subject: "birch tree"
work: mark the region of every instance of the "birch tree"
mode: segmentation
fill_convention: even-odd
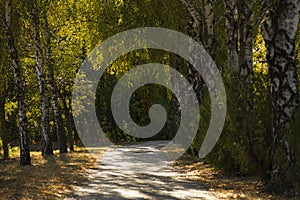
[[[271,85],[270,88],[272,108],[272,130],[273,146],[270,150],[271,162],[270,171],[274,174],[280,174],[284,177],[286,176],[287,170],[282,168],[282,163],[275,160],[276,154],[280,149],[284,150],[286,156],[286,160],[290,166],[294,166],[296,161],[293,149],[287,138],[294,132],[289,128],[289,124],[292,118],[293,114],[298,102],[297,85],[298,81],[298,77],[295,59],[295,40],[298,29],[300,6],[300,0],[275,0],[270,10],[267,17],[262,26],[262,32],[267,48],[267,59],[269,67],[270,81]]]
[[[214,22],[214,4],[213,6],[214,0],[204,0],[202,3],[202,7],[203,17],[202,21],[204,22],[203,25],[203,36],[205,39],[203,44],[208,53],[213,54],[214,54],[215,41]]]
[[[8,72],[7,68],[8,64],[7,57],[7,53],[5,43],[6,43],[5,39],[5,35],[1,35],[0,38],[0,49],[2,49],[2,53],[0,55],[0,68],[2,72],[0,75],[0,136],[2,140],[3,156],[4,159],[8,159],[9,157],[8,144],[8,133],[6,127],[5,111],[5,107],[6,99],[8,91],[7,76]],[[4,26],[0,26],[0,31],[4,32]]]
[[[51,55],[51,34],[46,13],[43,14],[44,22],[44,28],[46,44],[45,46],[46,58],[46,63],[48,71],[49,83],[51,93],[53,112],[54,110],[54,119],[56,127],[57,138],[58,140],[60,153],[67,153],[67,149],[65,131],[63,124],[61,113],[61,109],[59,105],[58,97],[58,93],[57,86],[55,80],[53,66],[53,61]]]
[[[5,109],[5,105],[7,93],[7,80],[5,71],[6,71],[4,66],[1,66],[3,63],[4,62],[0,62],[0,68],[5,73],[1,73],[0,76],[0,134],[2,141],[3,153],[3,157],[4,159],[8,159],[9,158],[8,143],[8,134],[6,128]]]
[[[40,18],[39,7],[36,1],[31,3],[31,12],[33,31],[33,36],[32,36],[35,48],[36,60],[36,72],[38,80],[40,99],[41,120],[42,138],[43,136],[42,145],[42,154],[45,155],[49,155],[53,154],[52,144],[50,136],[49,113],[49,108],[48,93],[46,85],[46,80],[45,67],[42,48],[41,44],[40,31]]]
[[[190,0],[181,0],[185,5],[190,15],[188,21],[188,28],[187,26],[189,36],[193,38],[193,39],[201,44],[203,44],[203,36],[202,32],[203,26],[203,22],[200,15]],[[198,94],[199,95],[201,99],[201,86],[202,86],[200,73],[195,69],[194,68],[192,64],[188,64],[188,79],[191,84],[192,84],[193,88]],[[189,54],[192,59],[198,59],[199,57],[197,50],[197,48],[190,44],[189,45]],[[193,64],[197,63],[197,60],[193,60]]]
[[[224,0],[225,8],[225,18],[227,34],[228,35],[227,40],[228,45],[227,52],[227,66],[228,70],[231,70],[238,71],[239,62],[238,61],[238,37],[237,20],[235,16],[236,12],[236,0]]]
[[[16,98],[18,102],[19,120],[20,147],[20,165],[30,165],[31,161],[29,149],[29,144],[27,127],[26,106],[24,98],[23,79],[22,81],[21,68],[18,52],[15,44],[15,40],[14,35],[12,29],[12,0],[7,0],[5,6],[5,24],[7,40],[10,56],[12,63],[11,65],[13,69],[14,73],[14,81],[16,89]]]

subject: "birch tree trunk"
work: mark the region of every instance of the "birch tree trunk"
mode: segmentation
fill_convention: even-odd
[[[251,2],[247,1],[237,1],[238,13],[239,18],[238,21],[238,40],[240,44],[239,51],[239,79],[243,81],[244,82],[252,84],[253,73],[253,69],[252,60],[253,56],[252,52],[254,39],[253,34],[253,13],[252,9]]]
[[[24,99],[24,94],[22,78],[21,73],[21,68],[20,64],[17,50],[15,44],[15,39],[13,35],[12,28],[12,0],[7,0],[5,8],[6,8],[6,21],[5,25],[6,29],[7,41],[9,49],[10,55],[12,61],[12,65],[14,73],[14,81],[16,89],[16,98],[18,102],[19,120],[20,147],[20,165],[30,165],[31,163],[30,153],[29,148],[29,144],[27,128],[26,107],[26,105]]]
[[[202,39],[202,35],[203,23],[199,14],[196,9],[190,1],[191,0],[181,0],[185,5],[189,11],[190,15],[188,22],[188,32],[189,36],[199,43],[203,45]],[[189,63],[188,66],[188,81],[192,84],[193,88],[196,91],[198,98],[199,96],[201,101],[202,91],[202,83],[200,73],[195,69],[194,69],[193,65]],[[198,51],[192,44],[189,44],[189,54],[192,59],[194,58],[197,59],[199,58]],[[197,61],[192,62],[197,64]]]
[[[8,135],[6,128],[5,109],[5,101],[7,93],[6,78],[5,69],[3,74],[0,74],[0,134],[2,141],[3,153],[3,157],[4,159],[8,159],[9,158],[8,143]]]
[[[0,136],[2,140],[3,155],[3,159],[8,159],[9,157],[8,144],[8,134],[6,128],[5,109],[6,98],[8,93],[7,82],[7,70],[6,57],[7,55],[5,50],[6,48],[3,36],[0,36],[0,49],[2,49],[2,54],[0,54],[0,68],[2,71],[2,73],[0,75]],[[0,27],[1,29],[2,32],[2,27]]]
[[[227,59],[228,63],[227,66],[228,70],[232,70],[237,72],[239,68],[238,55],[238,32],[237,21],[235,15],[237,13],[236,4],[236,0],[224,0],[225,6],[225,17],[226,27],[228,38],[227,44],[228,42]]]
[[[214,9],[213,5],[214,1],[212,0],[206,0],[204,1],[202,6],[204,19],[203,20],[204,22],[203,29],[204,36],[202,37],[206,39],[202,40],[204,41],[204,46],[208,53],[213,54],[214,54],[214,43],[215,45],[214,36],[215,36],[214,29]]]
[[[45,69],[43,55],[40,38],[40,33],[39,12],[38,7],[34,1],[33,3],[31,13],[32,14],[33,36],[34,43],[36,56],[36,70],[38,81],[40,97],[41,122],[42,134],[43,138],[42,143],[43,143],[42,152],[43,155],[49,155],[53,154],[52,143],[50,137],[49,113],[49,105],[47,93],[46,80]]]
[[[58,140],[60,153],[67,153],[67,149],[65,131],[62,120],[61,111],[58,100],[57,92],[58,94],[58,92],[54,76],[53,69],[53,64],[51,56],[51,34],[49,28],[47,17],[48,16],[44,15],[45,27],[46,50],[46,59],[48,70],[49,83],[51,92],[52,104],[53,109],[54,113],[54,117],[56,128],[57,138]]]
[[[297,99],[297,86],[298,78],[295,60],[295,39],[298,28],[300,7],[300,0],[276,0],[268,15],[268,17],[264,22],[262,26],[262,33],[267,46],[267,60],[269,65],[270,83],[270,89],[272,104],[272,118],[273,122],[272,127],[272,135],[274,143],[270,151],[272,162],[269,170],[277,174],[281,172],[284,177],[287,170],[280,167],[281,163],[274,161],[277,150],[280,149],[284,151],[286,156],[286,160],[290,166],[294,166],[296,161],[293,150],[287,139],[287,137],[291,135],[293,131],[289,127],[289,123],[292,118],[293,114],[298,102]]]
[[[73,126],[73,121],[72,110],[72,105],[70,94],[66,90],[61,93],[59,93],[60,95],[60,99],[62,100],[63,106],[64,115],[66,116],[67,130],[67,134],[69,146],[70,151],[74,151],[74,143]]]
[[[74,138],[73,129],[74,131],[73,126],[73,118],[72,113],[71,98],[69,98],[69,102],[67,103],[69,103],[68,108],[66,106],[65,110],[66,108],[66,113],[68,117],[68,123],[67,128],[68,132],[69,146],[70,151],[74,151]]]
[[[70,151],[74,151],[74,143],[73,126],[73,121],[72,121],[73,119],[71,109],[71,102],[69,97],[68,104],[67,106],[67,97],[63,100],[64,106],[64,111],[65,115],[67,118],[67,127],[68,137],[69,147]]]
[[[237,1],[238,23],[238,41],[239,45],[238,56],[238,63],[239,67],[238,76],[238,84],[237,119],[238,130],[241,135],[240,141],[245,141],[243,145],[247,156],[250,163],[256,163],[256,171],[263,174],[263,163],[255,152],[255,143],[254,138],[256,137],[255,132],[252,127],[253,120],[256,122],[253,116],[254,87],[253,82],[254,77],[253,66],[253,55],[254,33],[253,35],[254,17],[253,10],[251,1]]]

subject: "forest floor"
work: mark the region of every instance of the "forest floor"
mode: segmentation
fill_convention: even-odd
[[[276,195],[265,192],[263,184],[261,180],[257,178],[241,177],[233,175],[224,174],[222,171],[212,167],[209,165],[199,161],[194,157],[188,155],[184,155],[178,160],[174,162],[173,166],[175,170],[180,172],[186,174],[187,179],[195,180],[205,185],[208,191],[212,191],[218,199],[231,199],[264,200],[277,200],[288,199],[288,198],[281,196]]]
[[[276,199],[288,199],[283,197],[272,195],[263,191],[263,184],[259,179],[224,175],[222,172],[200,162],[191,157],[185,155],[171,166],[153,165],[151,169],[147,169],[149,163],[136,162],[136,156],[131,162],[130,152],[136,153],[145,152],[151,153],[156,149],[151,146],[132,145],[127,148],[120,148],[104,152],[98,160],[84,149],[77,148],[76,152],[60,155],[56,151],[54,156],[50,156],[46,159],[42,157],[40,152],[31,152],[32,160],[32,166],[20,167],[17,153],[12,154],[12,159],[6,161],[0,160],[0,199],[99,199],[103,200],[108,199],[172,199],[176,200],[183,199]]]
[[[96,159],[85,150],[81,148],[75,148],[76,152],[67,153],[59,156],[58,151],[55,151],[53,156],[49,156],[46,158],[42,157],[41,152],[31,152],[32,165],[19,167],[18,149],[14,149],[10,155],[11,159],[9,160],[0,160],[0,199],[7,200],[32,199],[36,200],[39,199],[60,199],[74,191],[78,185],[88,181],[87,173],[87,169],[94,167]]]

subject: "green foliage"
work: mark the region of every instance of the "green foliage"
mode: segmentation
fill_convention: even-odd
[[[108,137],[115,142],[127,142],[138,141],[142,139],[132,137],[126,134],[116,125],[112,115],[110,101],[111,103],[111,95],[115,85],[124,74],[136,66],[150,62],[168,64],[169,60],[167,55],[162,52],[158,52],[155,50],[139,50],[130,53],[127,55],[119,58],[106,70],[99,83],[96,95],[96,105],[97,115],[101,126]],[[161,104],[166,109],[168,116],[165,126],[160,132],[147,140],[156,139],[172,139],[175,133],[173,121],[174,115],[172,104],[173,99],[172,92],[161,86],[149,84],[140,88],[132,95],[130,103],[130,113],[133,120],[140,126],[146,126],[150,121],[148,114],[150,107],[155,104]],[[127,86],[131,88],[130,81]],[[163,80],[162,76],[159,80]],[[134,77],[137,78],[144,78],[142,77]]]

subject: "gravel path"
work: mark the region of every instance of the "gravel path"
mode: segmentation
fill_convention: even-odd
[[[212,200],[217,199],[210,192],[205,190],[205,187],[198,182],[190,180],[183,174],[176,172],[169,163],[158,161],[153,164],[153,159],[150,163],[145,159],[147,156],[142,157],[139,155],[149,155],[157,151],[168,143],[168,141],[157,141],[153,142],[148,142],[141,144],[118,148],[105,152],[99,161],[99,168],[91,169],[89,174],[90,182],[77,187],[77,191],[72,196],[66,199],[83,199],[118,200],[141,199],[179,200],[184,199],[192,200],[197,199],[207,199]]]

